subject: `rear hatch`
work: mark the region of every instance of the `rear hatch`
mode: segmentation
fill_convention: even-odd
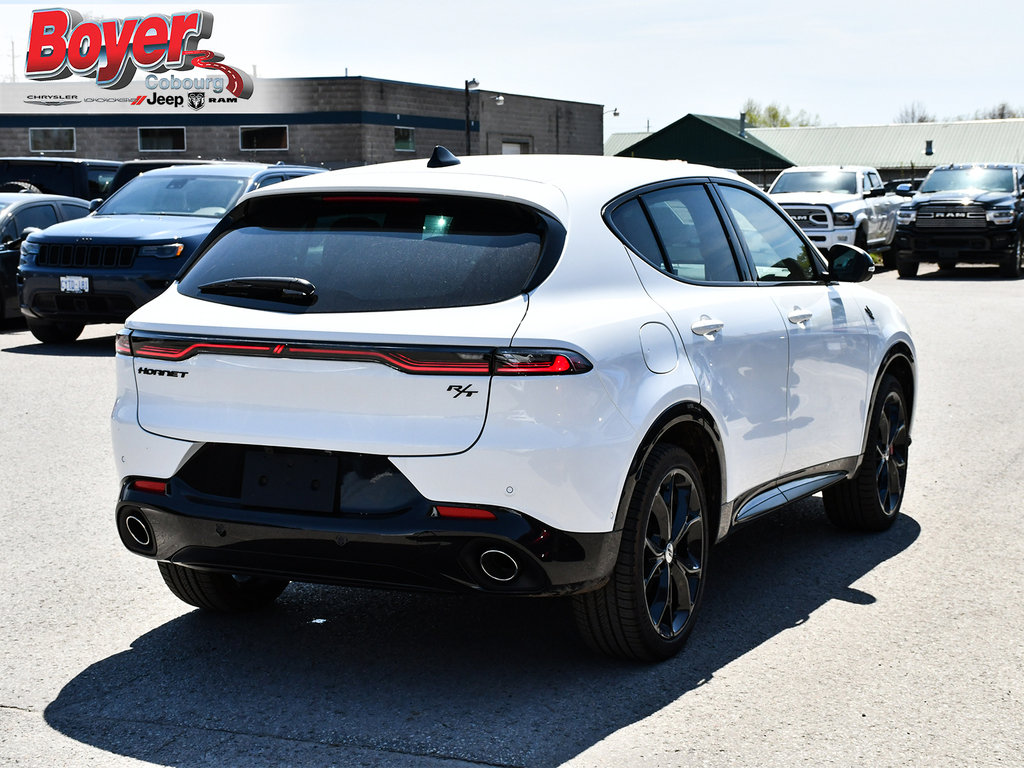
[[[473,444],[484,425],[491,375],[551,364],[550,356],[513,353],[506,350],[526,312],[526,292],[548,274],[559,252],[565,234],[555,220],[516,202],[454,196],[325,194],[260,196],[243,203],[217,230],[207,250],[172,289],[128,320],[138,393],[140,426],[153,433],[183,440],[334,450],[390,455],[428,455],[463,451]]]

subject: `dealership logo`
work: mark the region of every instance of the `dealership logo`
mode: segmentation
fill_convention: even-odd
[[[188,106],[194,110],[201,110],[205,104],[206,94],[203,92],[193,92],[188,94]]]
[[[252,78],[245,72],[223,64],[223,55],[210,50],[198,48],[200,40],[211,37],[214,18],[208,11],[194,11],[166,16],[156,14],[145,17],[84,21],[81,13],[69,9],[58,8],[33,11],[25,73],[28,79],[38,81],[60,80],[73,75],[95,79],[98,86],[108,89],[128,88],[137,71],[188,71],[198,68],[218,72],[220,76],[196,79],[221,81],[224,89],[237,98],[249,99],[253,90]]]
[[[39,105],[51,107],[80,103],[81,101],[77,95],[30,95],[24,99],[25,103],[33,105]]]

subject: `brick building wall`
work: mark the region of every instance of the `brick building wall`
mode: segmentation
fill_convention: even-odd
[[[155,92],[165,96],[175,92],[148,90],[138,82],[122,91],[106,91],[88,83],[36,84],[0,84],[0,156],[39,155],[29,147],[29,128],[73,130],[75,150],[45,152],[60,157],[89,157],[120,160],[136,158],[210,158],[297,163],[342,167],[428,156],[438,143],[460,155],[465,153],[466,95],[464,89],[355,77],[257,80],[252,100],[226,104],[213,104],[211,91],[202,109],[148,103]],[[474,90],[469,95],[472,154],[504,152],[602,154],[603,150],[603,118],[601,105]],[[139,129],[169,128],[183,137],[184,149],[149,151],[140,149]],[[287,147],[268,149],[243,149],[240,145],[240,129],[265,128],[286,137]],[[70,103],[59,106],[25,106],[30,89],[34,98],[49,92],[67,93]],[[142,104],[130,103],[141,96],[148,100]]]

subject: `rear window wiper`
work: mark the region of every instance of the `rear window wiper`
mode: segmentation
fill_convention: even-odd
[[[216,281],[198,286],[201,293],[257,299],[305,305],[312,305],[317,299],[315,286],[309,281],[301,278],[291,277],[251,276],[233,278]]]

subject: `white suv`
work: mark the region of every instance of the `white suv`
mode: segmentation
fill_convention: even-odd
[[[870,278],[871,259],[861,250],[838,245],[826,260],[763,193],[731,173],[682,163],[602,157],[544,156],[455,158],[440,147],[431,158],[316,175],[250,193],[230,212],[172,287],[131,316],[117,339],[118,396],[113,413],[114,450],[121,481],[116,524],[127,549],[155,559],[171,592],[190,604],[213,610],[250,610],[272,602],[290,581],[536,595],[573,594],[579,626],[592,647],[613,655],[652,660],[675,654],[690,633],[704,591],[711,545],[750,519],[823,489],[826,513],[841,526],[881,531],[892,523],[902,501],[915,385],[915,351],[903,316],[888,300],[853,283]]]

